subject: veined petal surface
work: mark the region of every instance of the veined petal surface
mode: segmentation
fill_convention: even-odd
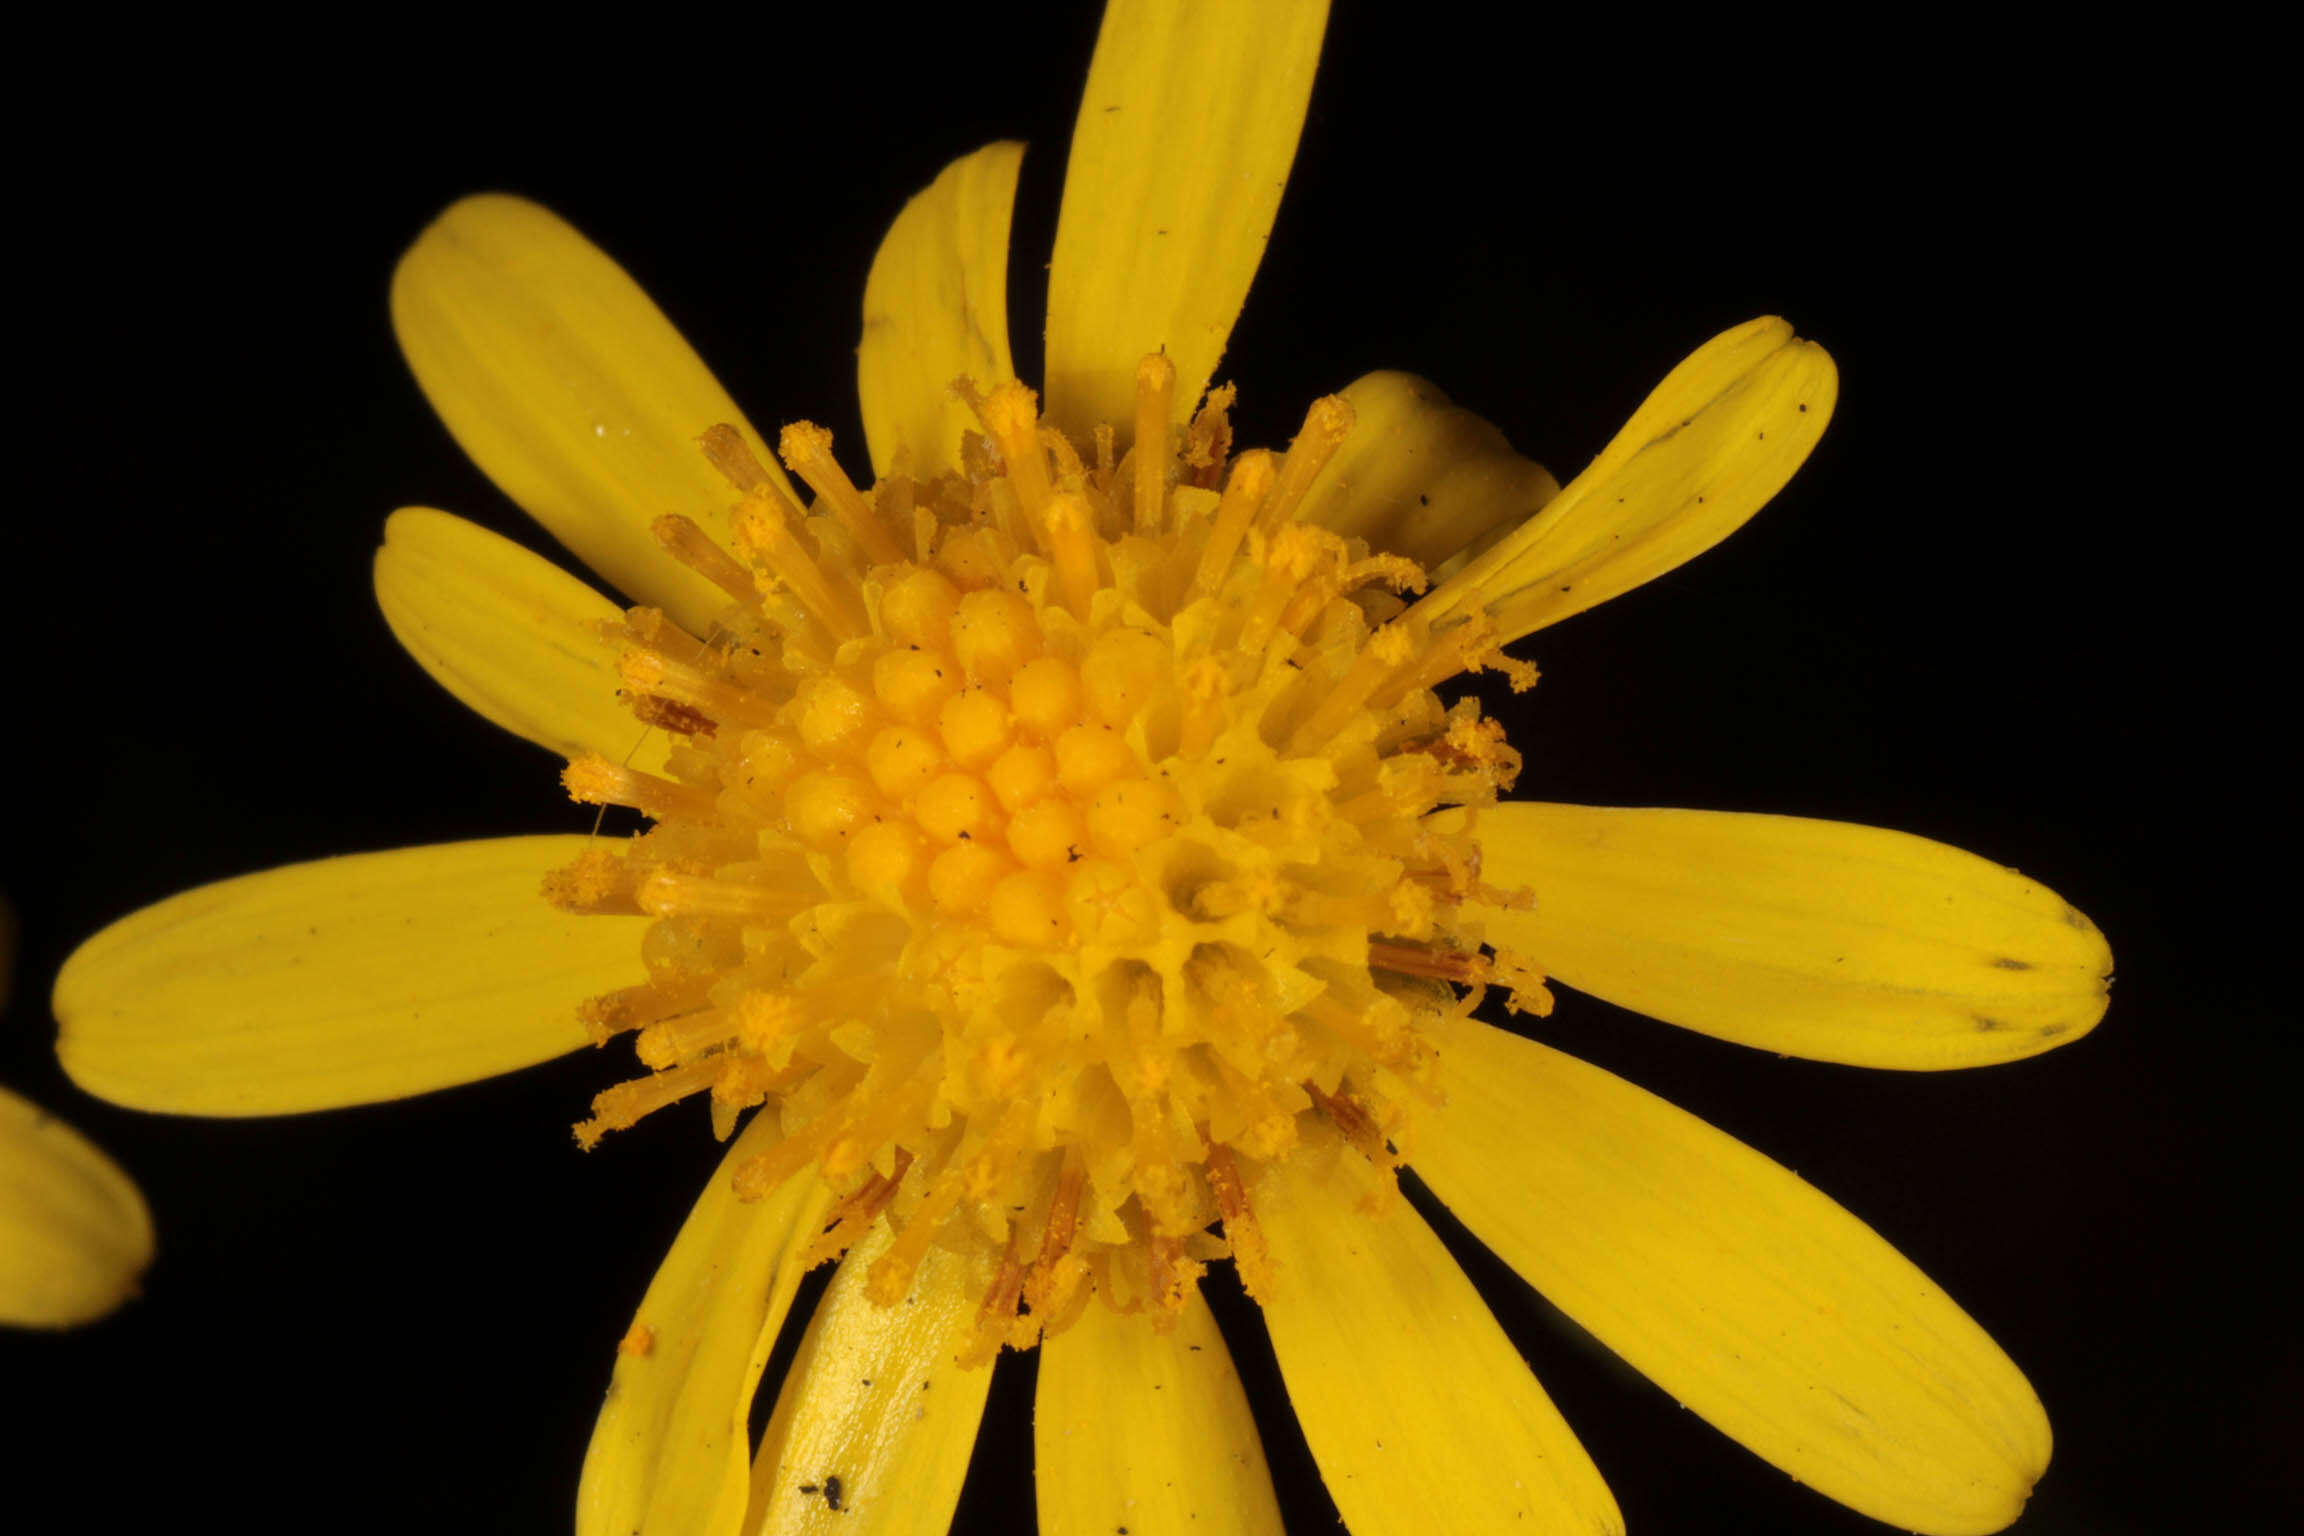
[[[0,1087],[0,1324],[54,1328],[76,1326],[107,1314],[132,1295],[154,1252],[154,1232],[148,1209],[133,1181],[107,1156],[71,1127],[10,1091]]]
[[[1375,550],[1399,554],[1445,576],[1449,561],[1538,512],[1559,490],[1558,482],[1543,467],[1515,453],[1496,426],[1454,405],[1434,384],[1405,372],[1381,371],[1362,376],[1341,392],[1354,409],[1354,425],[1306,498],[1300,518],[1345,535],[1364,538]]]
[[[927,477],[958,465],[962,433],[980,429],[973,413],[950,387],[964,376],[986,390],[1013,377],[1007,311],[1008,242],[1022,143],[1000,141],[955,161],[903,208],[881,243],[866,284],[857,379],[865,431],[875,475]]]
[[[1301,132],[1327,15],[1327,0],[1190,0],[1115,0],[1107,5],[1073,137],[1051,267],[1046,352],[1046,415],[1079,442],[1099,423],[1113,423],[1124,445],[1132,431],[1136,367],[1143,355],[1164,350],[1177,371],[1172,410],[1178,421],[1190,416],[1215,370],[1261,260]]]
[[[1816,443],[1832,413],[1837,387],[1836,367],[1822,347],[1796,338],[1787,322],[1770,316],[1722,333],[1672,370],[1596,460],[1521,528],[1501,539],[1436,591],[1431,615],[1476,602],[1487,604],[1499,642],[1521,637],[1650,581],[1715,545],[1747,521],[1788,481]]]
[[[754,1115],[699,1198],[646,1293],[623,1346],[588,1450],[578,1492],[577,1536],[731,1536],[742,1527],[749,1482],[749,1412],[763,1371],[802,1277],[804,1256],[817,1238],[830,1199],[821,1180],[809,1175],[789,1179],[765,1199],[746,1203],[733,1192],[734,1170],[774,1145],[782,1134],[773,1113]]]
[[[1042,1344],[1034,1421],[1035,1473],[1041,1536],[1104,1536],[1118,1529],[1204,1533],[1208,1536],[1283,1536],[1284,1531],[1258,1434],[1237,1371],[1205,1301],[1196,1289],[1188,1295],[1173,1332],[1162,1336],[1139,1317],[1122,1317],[1103,1305],[1089,1304],[1073,1327]]]
[[[484,718],[566,758],[590,752],[625,762],[637,743],[648,749],[634,766],[655,770],[665,751],[661,732],[648,741],[620,699],[615,649],[600,638],[597,625],[618,621],[623,610],[586,584],[508,539],[445,512],[412,506],[388,517],[372,571],[376,597],[392,633],[431,677]]]
[[[386,1100],[472,1081],[542,1061],[587,1043],[575,1011],[582,998],[640,980],[639,941],[646,919],[564,913],[541,899],[541,880],[584,850],[582,836],[536,836],[446,844],[299,863],[186,891],[114,923],[85,942],[63,966],[53,998],[62,1065],[88,1092],[137,1109],[226,1116],[286,1113]]]
[[[698,634],[728,600],[706,580],[664,556],[649,530],[656,517],[684,513],[725,544],[736,494],[697,447],[700,434],[717,423],[736,425],[764,470],[790,493],[780,465],[688,344],[621,267],[557,216],[524,199],[492,194],[464,198],[440,215],[402,258],[391,285],[391,313],[402,350],[424,392],[467,454],[509,496],[622,593],[663,609]]]
[[[2102,933],[2047,887],[1970,853],[1905,833],[1830,821],[1772,815],[1511,802],[1480,814],[1485,879],[1501,888],[1529,887],[1533,910],[1492,909],[1483,915],[1491,943],[1525,953],[1561,982],[1654,1018],[1772,1052],[1871,1067],[1932,1070],[1993,1064],[2033,1055],[2083,1036],[2105,1013],[2112,958]]]
[[[1419,1215],[1403,1201],[1373,1220],[1358,1206],[1376,1196],[1379,1177],[1360,1154],[1346,1151],[1324,1158],[1310,1152],[1269,1165],[1252,1202],[1278,1271],[1264,1314],[1294,1409],[1345,1524],[1356,1532],[1622,1532],[1622,1519],[1599,1473],[1467,1278]]]
[[[892,1241],[883,1222],[846,1254],[807,1329],[754,1459],[746,1536],[945,1536],[970,1460],[992,1374],[990,1366],[961,1367],[953,1357],[980,1298],[968,1287],[966,1260],[932,1245],[918,1268],[910,1295],[894,1307],[880,1307],[866,1295],[869,1270]]]
[[[1544,1295],[1691,1410],[1804,1483],[1895,1528],[1944,1536],[1996,1531],[2015,1519],[2050,1455],[2049,1425],[2029,1384],[1993,1341],[1917,1269],[1861,1222],[1778,1164],[1676,1107],[1592,1065],[1468,1019],[1440,1033],[1448,1104],[1420,1122],[1414,1167],[1466,1226]]]

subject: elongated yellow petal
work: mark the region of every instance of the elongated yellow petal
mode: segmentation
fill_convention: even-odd
[[[1008,243],[1016,181],[1024,145],[1000,141],[956,160],[906,204],[881,243],[866,285],[857,375],[865,432],[876,474],[926,477],[958,466],[961,434],[980,428],[969,406],[950,389],[963,376],[986,390],[1013,377],[1006,303]]]
[[[733,1194],[732,1174],[743,1162],[773,1146],[781,1133],[773,1113],[754,1115],[696,1204],[652,1282],[618,1354],[612,1380],[588,1449],[579,1488],[576,1525],[579,1536],[731,1536],[742,1527],[749,1482],[749,1414],[759,1381],[802,1277],[802,1256],[817,1238],[830,1198],[812,1171],[788,1180],[766,1199],[747,1204]]]
[[[1836,401],[1837,371],[1823,348],[1796,338],[1782,319],[1764,318],[1725,332],[1675,367],[1597,459],[1526,525],[1499,541],[1447,583],[1448,608],[1484,600],[1493,616],[1499,641],[1517,638],[1622,594],[1707,550],[1746,522],[1790,479],[1820,436]]]
[[[966,1261],[934,1246],[918,1268],[911,1294],[894,1308],[878,1307],[866,1294],[868,1270],[890,1243],[882,1225],[846,1255],[806,1333],[754,1460],[746,1536],[945,1536],[975,1442],[991,1375],[989,1366],[962,1368],[953,1360],[965,1326],[974,1316],[979,1299],[966,1285]]]
[[[0,1323],[37,1327],[70,1327],[102,1317],[132,1295],[155,1250],[149,1211],[133,1181],[84,1136],[14,1093],[0,1087]]]
[[[1191,1291],[1172,1334],[1159,1335],[1140,1317],[1121,1317],[1102,1305],[1089,1305],[1075,1326],[1042,1345],[1033,1425],[1040,1536],[1104,1536],[1118,1529],[1204,1533],[1210,1536],[1277,1536],[1284,1530],[1248,1401],[1229,1353],[1203,1298]]]
[[[1326,20],[1326,0],[1251,0],[1238,4],[1118,0],[1107,6],[1074,132],[1051,267],[1046,355],[1047,416],[1082,441],[1093,426],[1109,421],[1126,441],[1131,434],[1137,363],[1147,353],[1165,350],[1177,373],[1171,408],[1179,421],[1193,412],[1218,363],[1262,256],[1297,147]]]
[[[1469,1020],[1444,1025],[1447,1106],[1420,1124],[1415,1168],[1476,1235],[1549,1299],[1694,1412],[1804,1483],[1895,1528],[1944,1535],[1997,1531],[2015,1519],[2050,1455],[2049,1425],[2027,1381],[1989,1337],[1919,1271],[1865,1225],[1781,1166],[1661,1099],[1576,1059]]]
[[[778,463],[698,357],[645,294],[611,259],[551,212],[517,197],[486,195],[463,199],[444,212],[405,254],[392,280],[391,312],[401,347],[422,388],[467,454],[513,499],[611,584],[699,632],[728,601],[714,586],[662,555],[649,530],[654,519],[684,513],[725,543],[736,493],[707,462],[696,440],[715,423],[737,425],[765,473],[789,489]]]
[[[586,584],[511,541],[456,516],[427,508],[405,508],[389,517],[373,569],[374,590],[387,624],[415,660],[448,691],[487,719],[566,758],[593,752],[622,763],[642,743],[638,768],[656,769],[665,750],[660,732],[649,741],[620,700],[615,650],[600,639],[596,626],[619,619],[621,610]]]
[[[1567,985],[1673,1024],[1779,1053],[1865,1066],[1933,1070],[1993,1064],[2036,1054],[2083,1036],[2105,1013],[2112,958],[2102,933],[2054,892],[2014,871],[1941,843],[1873,827],[1782,816],[1514,802],[1481,815],[1486,880],[1535,892],[1534,910],[1485,912],[1489,942],[1523,952]]]
[[[1279,1274],[1264,1313],[1295,1412],[1345,1523],[1355,1531],[1465,1531],[1622,1532],[1622,1520],[1604,1481],[1505,1334],[1436,1236],[1404,1201],[1376,1220],[1354,1208],[1376,1192],[1376,1174],[1357,1153],[1300,1156],[1271,1165],[1253,1200]]]
[[[454,843],[304,862],[187,891],[118,921],[86,941],[66,962],[53,993],[62,1064],[88,1092],[139,1109],[230,1116],[294,1112],[399,1098],[528,1066],[586,1043],[575,1010],[584,997],[637,981],[641,918],[573,915],[547,905],[538,892],[545,873],[572,861],[588,843],[578,835]]]
[[[1455,406],[1430,382],[1404,372],[1384,371],[1362,376],[1342,392],[1353,408],[1355,424],[1306,499],[1300,519],[1367,540],[1375,550],[1403,555],[1428,569],[1447,570],[1446,562],[1539,511],[1560,489],[1548,471],[1514,452],[1500,431],[1483,418]]]

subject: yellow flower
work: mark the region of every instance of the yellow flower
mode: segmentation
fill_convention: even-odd
[[[637,607],[626,611],[508,541],[428,508],[394,514],[375,571],[387,620],[428,672],[487,717],[566,756],[571,794],[653,819],[638,838],[528,837],[331,859],[187,892],[91,938],[58,981],[63,1060],[91,1091],[156,1110],[259,1115],[385,1099],[465,1081],[632,1032],[644,1071],[598,1096],[582,1142],[695,1096],[731,1145],[622,1342],[579,1492],[580,1531],[940,1530],[955,1505],[997,1350],[1038,1344],[1037,1497],[1043,1531],[1279,1529],[1240,1383],[1196,1284],[1204,1263],[1230,1257],[1259,1301],[1305,1437],[1353,1530],[1614,1530],[1618,1516],[1597,1470],[1391,1175],[1403,1163],[1548,1298],[1705,1419],[1825,1494],[1907,1530],[1992,1531],[2013,1520],[2049,1455],[2046,1419],[2023,1376],[1964,1314],[1876,1235],[1778,1165],[1623,1081],[1470,1016],[1486,986],[1541,1014],[1551,979],[1702,1032],[1789,1055],[1916,1070],[2009,1061],[2076,1038],[2102,1015],[2110,954],[2088,921],[2040,885],[1968,854],[1893,832],[1782,817],[1501,802],[1520,760],[1475,706],[1431,691],[1471,667],[1535,680],[1500,648],[1682,563],[1739,527],[1796,471],[1835,403],[1831,359],[1771,318],[1717,336],[1671,373],[1596,460],[1564,488],[1419,379],[1377,373],[1312,406],[1285,452],[1236,451],[1216,371],[1291,165],[1326,15],[1320,5],[1177,9],[1122,0],[1107,12],[1075,134],[1051,271],[1044,401],[1012,377],[1004,293],[1019,145],[995,144],[957,161],[895,220],[868,278],[858,377],[872,481],[856,483],[810,423],[762,438],[622,270],[543,209],[501,196],[457,204],[417,241],[394,282],[394,323],[420,383],[476,463]],[[755,1447],[751,1403],[804,1272],[844,1254]]]
[[[86,1138],[10,1090],[0,1086],[0,1324],[41,1328],[69,1327],[99,1319],[135,1294],[137,1280],[152,1258],[155,1238],[148,1210],[133,1181]],[[15,929],[7,906],[0,902],[0,1002],[8,996]]]

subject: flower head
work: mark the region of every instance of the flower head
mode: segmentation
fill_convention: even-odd
[[[621,608],[504,540],[425,508],[393,516],[375,580],[394,633],[459,698],[565,757],[569,795],[646,816],[640,836],[518,839],[327,861],[187,894],[91,939],[57,989],[66,1061],[85,1084],[133,1103],[240,1114],[391,1097],[629,1035],[639,1068],[595,1100],[580,1142],[695,1100],[730,1147],[622,1343],[579,1497],[583,1530],[777,1530],[818,1510],[933,1527],[956,1497],[995,1353],[1040,1344],[1040,1517],[1052,1532],[1220,1512],[1243,1530],[1277,1527],[1253,1426],[1196,1279],[1228,1259],[1260,1302],[1305,1433],[1354,1529],[1612,1528],[1615,1506],[1591,1462],[1390,1175],[1404,1161],[1551,1299],[1707,1419],[1833,1497],[1909,1528],[1988,1531],[2012,1519],[2047,1457],[2046,1420],[2006,1356],[1887,1244],[1780,1167],[1626,1083],[1471,1017],[1487,988],[1540,1015],[1555,980],[1748,1045],[1875,1066],[1945,1067],[2016,1058],[2078,1036],[2101,1015],[2108,953],[2084,917],[2010,870],[1901,834],[1786,818],[1507,803],[1520,761],[1492,720],[1437,691],[1468,669],[1536,680],[1504,647],[1690,559],[1746,521],[1799,467],[1835,404],[1830,357],[1767,318],[1703,344],[1565,488],[1419,379],[1377,373],[1312,404],[1284,450],[1238,445],[1216,369],[1288,174],[1325,16],[1315,5],[1234,21],[1121,2],[1108,11],[1075,137],[1052,267],[1044,391],[1013,376],[1003,293],[1019,147],[996,144],[956,162],[897,217],[867,282],[859,370],[868,476],[814,423],[757,433],[621,269],[548,212],[510,197],[468,199],[425,231],[395,278],[394,319],[416,376],[477,463],[637,606]],[[757,1447],[746,1426],[769,1351],[807,1269],[841,1258]]]

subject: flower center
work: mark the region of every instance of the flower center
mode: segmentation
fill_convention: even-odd
[[[803,512],[725,425],[706,432],[702,447],[740,495],[732,553],[682,517],[658,522],[659,542],[730,595],[710,635],[692,636],[645,607],[613,627],[632,709],[675,742],[661,777],[586,757],[563,776],[577,801],[636,807],[655,825],[614,852],[601,845],[547,883],[550,898],[580,910],[647,912],[646,982],[584,1005],[596,1040],[632,1029],[649,1075],[606,1090],[576,1134],[585,1146],[673,1101],[705,1093],[721,1137],[754,1105],[780,1118],[783,1140],[735,1170],[738,1193],[759,1197],[812,1167],[839,1196],[818,1253],[835,1256],[884,1216],[897,1234],[869,1277],[876,1300],[897,1303],[931,1242],[975,1256],[983,1289],[978,1355],[1063,1327],[1091,1297],[1168,1322],[1207,1259],[1231,1255],[1256,1295],[1277,1283],[1256,1235],[1251,1196],[1259,1166],[1290,1154],[1313,1115],[1388,1169],[1437,1068],[1418,1021],[1471,1008],[1492,979],[1545,1001],[1530,966],[1485,952],[1461,904],[1514,899],[1482,885],[1473,819],[1518,770],[1518,757],[1469,699],[1444,708],[1430,685],[1487,660],[1501,662],[1478,616],[1424,621],[1404,600],[1426,573],[1295,517],[1352,421],[1341,397],[1317,401],[1288,453],[1232,452],[1224,389],[1180,432],[1168,428],[1173,369],[1154,356],[1139,368],[1136,448],[1114,462],[1115,433],[1101,427],[1085,450],[1043,424],[1024,385],[963,391],[982,425],[946,474],[856,488],[831,457],[829,433],[804,422],[785,429],[779,454],[816,497]]]

